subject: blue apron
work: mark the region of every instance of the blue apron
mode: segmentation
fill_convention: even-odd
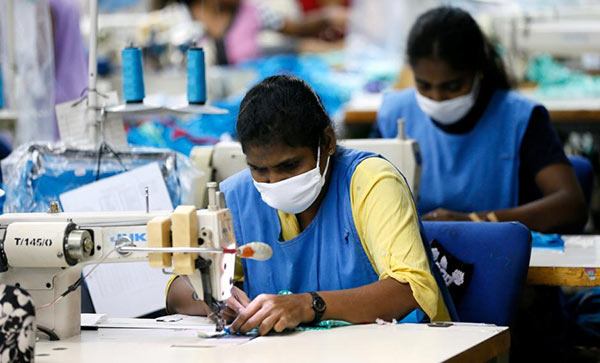
[[[386,94],[379,113],[377,123],[382,136],[387,138],[397,137],[397,121],[400,117],[405,120],[405,131],[407,136],[417,141],[420,147],[423,165],[419,198],[417,205],[420,216],[439,207],[462,212],[484,211],[518,206],[519,182],[520,146],[532,112],[539,105],[512,91],[495,91],[485,111],[472,130],[464,134],[453,134],[445,132],[437,127],[428,115],[421,110],[416,101],[414,89]]]
[[[251,299],[262,293],[275,294],[283,290],[289,290],[296,293],[356,288],[377,281],[378,277],[363,248],[353,220],[350,195],[350,183],[356,167],[363,159],[378,156],[370,153],[347,149],[338,146],[330,164],[331,176],[327,192],[315,217],[308,227],[296,237],[284,242],[281,237],[281,226],[277,211],[264,203],[255,187],[249,170],[245,170],[225,180],[220,186],[226,197],[228,207],[232,213],[238,246],[254,241],[260,241],[269,244],[273,250],[273,257],[267,261],[243,260],[244,274],[244,288]],[[453,311],[452,303],[447,301],[444,293],[448,309]],[[425,249],[431,262],[430,248]],[[436,279],[439,285],[441,280]]]

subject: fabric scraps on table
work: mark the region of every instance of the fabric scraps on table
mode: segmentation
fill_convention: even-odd
[[[531,231],[532,239],[532,247],[535,248],[551,249],[552,250],[564,251],[565,247],[565,242],[559,234],[544,234],[533,231]]]

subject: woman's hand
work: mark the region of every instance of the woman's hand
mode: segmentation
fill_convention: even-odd
[[[314,312],[311,306],[312,299],[309,293],[302,294],[274,295],[260,294],[251,303],[241,310],[231,326],[230,329],[235,332],[239,331],[245,333],[257,327],[259,335],[265,335],[273,329],[277,332],[281,332],[287,328],[294,328],[304,322],[311,322],[314,318]]]
[[[422,220],[431,221],[471,221],[471,220],[468,214],[449,210],[442,208],[438,208],[422,216]]]
[[[239,312],[249,305],[251,301],[248,297],[246,293],[242,290],[234,286],[231,292],[232,296],[226,301],[226,306],[223,312],[223,317],[226,319],[227,323],[231,323],[237,316]]]

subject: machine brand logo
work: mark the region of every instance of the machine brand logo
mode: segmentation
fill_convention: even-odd
[[[47,247],[52,246],[53,242],[52,239],[44,238],[31,238],[25,237],[27,238],[14,237],[15,242],[15,246],[36,246],[41,247],[45,246]]]
[[[130,238],[129,239],[133,242],[147,242],[146,235],[145,231],[144,233],[119,233],[115,236],[110,237],[110,242],[114,243],[120,239],[124,237]]]

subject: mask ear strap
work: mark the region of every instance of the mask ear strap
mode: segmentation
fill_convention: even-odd
[[[317,157],[317,167],[319,167],[320,163],[320,138],[319,138],[317,150],[318,150]]]

